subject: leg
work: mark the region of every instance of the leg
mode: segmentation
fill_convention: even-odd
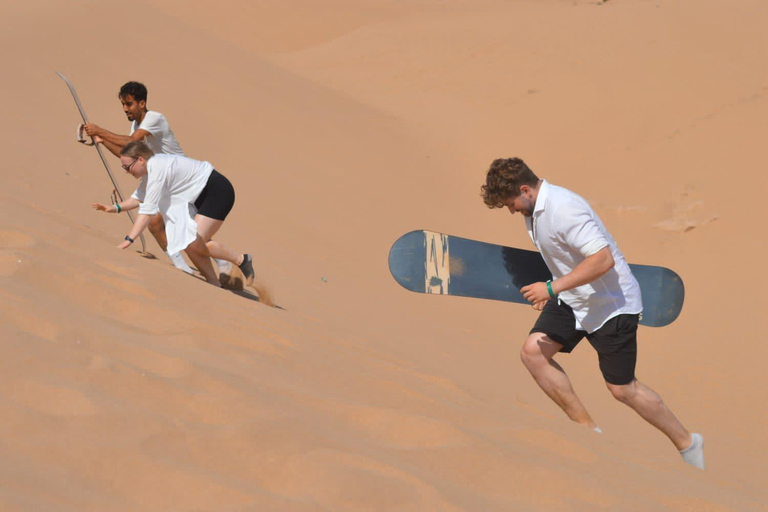
[[[244,255],[236,252],[226,247],[221,243],[211,240],[215,234],[220,228],[224,221],[215,219],[198,214],[195,218],[198,234],[206,244],[210,256],[216,258],[228,261],[236,265],[240,265],[243,261]]]
[[[222,244],[218,242],[214,242],[212,238],[222,225],[224,221],[211,218],[204,215],[198,214],[195,218],[198,228],[198,234],[206,244],[209,256],[228,261],[238,266],[243,273],[245,279],[248,284],[253,284],[255,274],[252,265],[252,259],[250,255],[236,252],[226,247]]]
[[[637,358],[637,344],[636,335],[639,316],[625,314],[612,318],[588,338],[598,352],[600,368],[608,388],[615,398],[635,410],[640,416],[667,436],[678,449],[686,462],[704,470],[703,439],[699,434],[691,434],[680,422],[664,403],[660,396],[635,378],[635,370]]]
[[[150,232],[156,240],[160,247],[164,253],[167,249],[167,240],[165,230],[165,224],[162,215],[158,213],[151,219],[148,228]]]
[[[180,253],[170,254],[167,253],[167,239],[165,229],[165,224],[162,215],[158,213],[150,221],[148,228],[150,232],[156,240],[161,249],[166,253],[174,266],[179,269],[189,274],[193,273],[192,269],[186,263]]]
[[[217,263],[222,259],[238,266],[242,272],[248,284],[252,284],[255,276],[250,255],[238,253],[229,249],[217,242],[211,240],[218,231],[231,210],[235,200],[235,192],[230,182],[221,174],[213,169],[206,186],[196,201],[198,212],[195,218],[198,226],[198,233],[207,247],[210,255],[217,259]]]
[[[555,342],[544,333],[536,332],[530,335],[525,342],[521,351],[521,357],[522,361],[540,387],[567,415],[573,421],[593,428],[597,426],[575,393],[568,377],[560,365],[555,362],[552,357],[564,346]]]
[[[221,284],[211,262],[211,256],[205,244],[199,234],[198,234],[194,242],[188,245],[185,251],[194,264],[200,271],[208,282],[214,286],[221,287]]]
[[[657,393],[637,380],[625,385],[616,385],[605,382],[608,388],[616,399],[632,408],[646,421],[660,430],[671,440],[678,450],[682,450],[691,445],[691,433],[683,426]]]
[[[243,262],[244,254],[238,253],[228,248],[222,244],[213,240],[209,240],[206,244],[211,255],[213,257],[218,259],[227,261],[236,265],[239,265]]]

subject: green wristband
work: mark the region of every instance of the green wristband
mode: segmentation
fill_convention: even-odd
[[[121,213],[122,209],[119,203],[114,205],[116,208],[116,213]]]
[[[546,283],[549,295],[551,298],[555,298],[556,296],[553,290],[552,285],[552,281],[550,280],[549,279]]]

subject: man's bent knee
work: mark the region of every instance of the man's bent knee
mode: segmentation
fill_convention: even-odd
[[[637,385],[637,381],[634,380],[628,384],[622,385],[613,384],[606,382],[607,387],[615,399],[623,403],[627,403],[631,402],[638,392]]]
[[[544,333],[531,333],[524,343],[521,349],[520,354],[521,359],[525,366],[529,368],[538,363],[547,363],[559,350],[561,345],[554,342]]]

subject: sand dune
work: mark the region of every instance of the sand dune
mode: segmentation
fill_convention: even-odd
[[[767,179],[762,171],[762,138],[768,129],[765,6],[762,2],[573,0],[263,1],[144,1],[136,3],[43,0],[0,6],[4,109],[0,225],[0,390],[0,510],[761,510],[768,499],[765,431],[768,390],[760,320],[766,307],[761,262],[768,244],[758,211]],[[668,328],[642,329],[638,376],[657,390],[685,424],[706,436],[707,471],[686,467],[665,438],[608,395],[588,345],[561,361],[604,432],[601,436],[574,426],[539,390],[518,360],[518,350],[536,314],[523,306],[408,294],[390,278],[386,261],[389,245],[403,232],[423,228],[530,249],[519,219],[485,208],[477,195],[487,165],[498,156],[522,156],[539,174],[588,197],[632,262],[670,266],[684,277],[687,294],[682,316]],[[148,234],[149,258],[115,248],[130,227],[125,217],[95,213],[88,205],[109,199],[111,186],[94,150],[74,143],[78,113],[56,69],[73,80],[91,120],[121,134],[129,129],[116,95],[125,80],[141,80],[149,87],[149,107],[164,112],[188,155],[210,161],[236,185],[237,203],[218,238],[237,250],[252,252],[258,277],[271,292],[274,308],[175,271]],[[124,193],[137,186],[109,157]]]

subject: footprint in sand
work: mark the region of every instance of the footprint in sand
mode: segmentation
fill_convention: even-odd
[[[718,220],[718,216],[713,216],[702,220],[699,220],[688,218],[669,219],[655,224],[654,227],[666,231],[685,233],[702,226]]]
[[[718,220],[718,215],[705,214],[701,212],[702,208],[706,203],[702,200],[695,200],[692,196],[694,192],[684,192],[674,206],[667,205],[667,210],[671,209],[671,213],[668,218],[655,224],[654,227],[665,231],[684,233]]]

